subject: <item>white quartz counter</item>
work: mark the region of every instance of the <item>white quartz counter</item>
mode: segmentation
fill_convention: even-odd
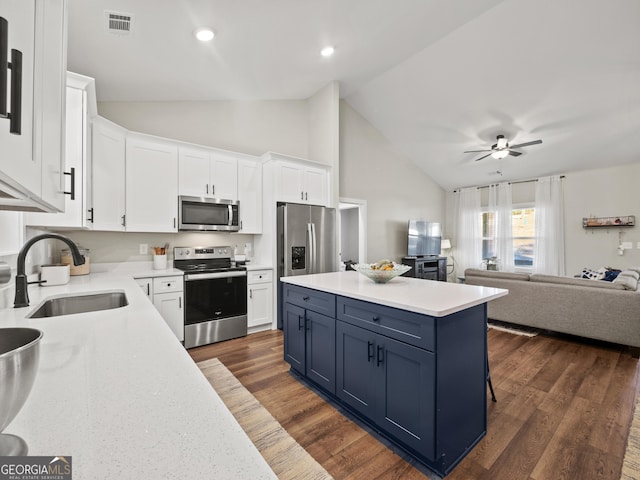
[[[68,285],[51,287],[29,286],[30,307],[0,310],[0,327],[33,327],[43,331],[39,369],[32,391],[23,408],[5,431],[22,437],[29,444],[29,455],[72,455],[74,479],[206,478],[229,479],[276,479],[275,475],[135,281],[132,276],[152,276],[175,272],[128,268],[128,272],[93,272],[90,276],[72,277]],[[125,290],[129,306],[111,310],[40,319],[24,318],[48,296],[93,292],[107,290]]]
[[[327,273],[282,277],[283,282],[387,306],[437,317],[445,316],[486,302],[508,294],[508,290],[503,289],[419,279],[408,277],[397,277],[385,284],[376,283],[355,271]]]

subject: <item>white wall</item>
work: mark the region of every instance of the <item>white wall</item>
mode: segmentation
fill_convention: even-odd
[[[102,102],[98,104],[99,114],[129,130],[254,155],[263,155],[267,150],[304,158],[308,156],[309,134],[309,106],[307,100],[284,100],[282,101],[222,101],[200,102]]]
[[[309,148],[307,158],[332,166],[332,189],[329,193],[329,206],[338,206],[339,166],[339,147],[340,143],[339,126],[339,82],[332,82],[309,98]]]
[[[640,264],[640,249],[636,248],[640,240],[640,197],[638,185],[640,180],[640,163],[629,165],[592,170],[567,174],[564,180],[565,218],[565,250],[567,275],[575,275],[584,267],[595,269],[608,266],[623,269],[627,267]],[[582,229],[582,218],[591,215],[598,217],[628,215],[636,215],[636,226],[627,228]],[[625,251],[623,257],[617,254],[619,232],[622,232],[622,241],[632,242],[633,249]]]
[[[430,177],[407,158],[394,152],[392,145],[367,121],[345,102],[340,101],[340,196],[367,200],[368,223],[367,246],[368,261],[372,262],[385,258],[398,261],[407,253],[407,227],[409,219],[421,219],[442,222],[444,218],[445,202],[445,192]]]

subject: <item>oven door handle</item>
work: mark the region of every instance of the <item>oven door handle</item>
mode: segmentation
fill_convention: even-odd
[[[231,272],[225,272],[190,274],[184,275],[184,281],[194,281],[211,279],[215,279],[235,277],[247,277],[247,271],[233,271]]]

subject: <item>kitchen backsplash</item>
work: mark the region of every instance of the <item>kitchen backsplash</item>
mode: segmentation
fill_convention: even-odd
[[[247,243],[253,244],[253,235],[249,235],[222,233],[206,233],[192,232],[170,233],[147,233],[113,232],[71,231],[60,231],[59,233],[67,236],[80,246],[90,250],[91,263],[136,262],[152,260],[153,247],[169,244],[169,261],[173,261],[173,248],[177,246],[229,246],[233,247],[237,244],[242,252],[241,248]],[[141,244],[146,244],[149,252],[145,255],[139,253]],[[59,250],[53,252],[53,261],[59,261]]]

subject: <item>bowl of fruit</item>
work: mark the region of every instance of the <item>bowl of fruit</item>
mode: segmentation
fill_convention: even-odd
[[[356,264],[352,265],[353,269],[377,283],[386,283],[397,276],[407,272],[412,268],[406,265],[396,263],[389,260],[382,260],[372,264]]]

